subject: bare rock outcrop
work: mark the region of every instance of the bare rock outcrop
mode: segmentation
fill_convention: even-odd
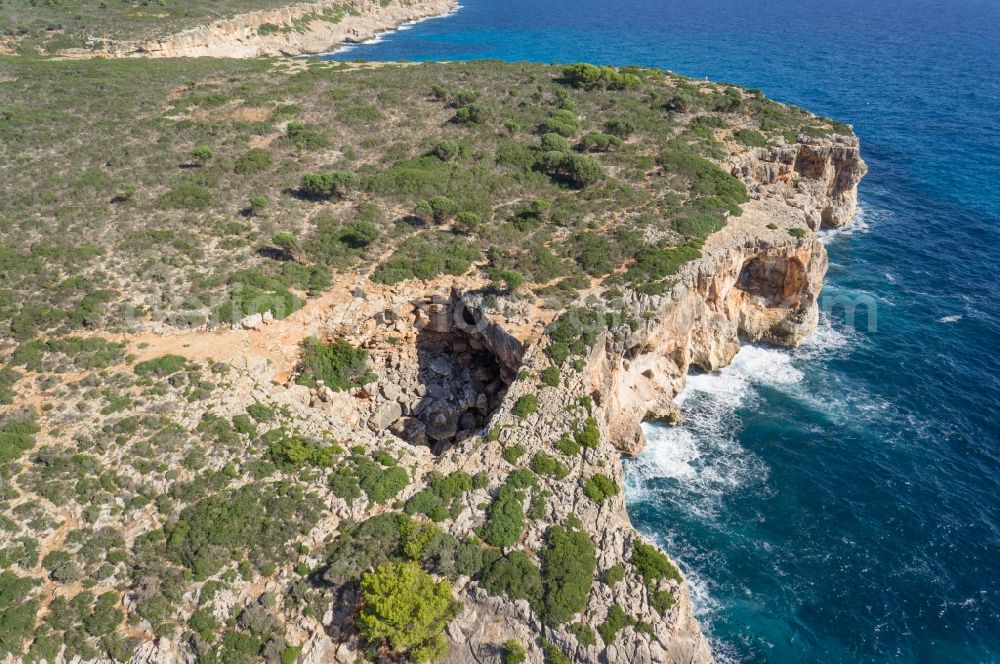
[[[857,207],[857,186],[867,171],[867,166],[861,158],[859,143],[855,136],[837,135],[827,138],[820,138],[800,135],[795,144],[753,149],[730,159],[728,166],[732,174],[745,180],[753,191],[767,190],[771,193],[780,191],[790,205],[804,211],[809,226],[813,231],[823,227],[841,227],[853,218]]]

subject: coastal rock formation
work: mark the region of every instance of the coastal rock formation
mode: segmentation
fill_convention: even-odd
[[[749,203],[740,221],[712,237],[706,245],[703,258],[686,266],[673,290],[663,297],[633,296],[627,306],[646,321],[641,328],[617,343],[609,336],[593,350],[588,365],[588,382],[605,412],[613,443],[628,455],[637,455],[643,447],[640,422],[647,419],[673,421],[679,419],[672,398],[683,388],[685,376],[692,367],[711,372],[726,366],[739,349],[739,339],[794,347],[815,330],[818,318],[817,299],[827,267],[826,249],[812,236],[800,239],[788,235],[787,227],[805,223],[805,213],[774,199]],[[771,230],[766,224],[778,219],[782,226]]]
[[[799,208],[804,212],[808,226],[814,231],[822,227],[841,227],[852,219],[857,209],[857,187],[868,168],[860,157],[860,147],[856,137],[839,135],[821,138],[799,135],[795,144],[756,148],[731,158],[727,164],[732,174],[747,181],[752,191],[780,192],[792,207]]]
[[[72,49],[63,53],[70,56],[129,57],[211,57],[244,58],[299,55],[332,51],[346,43],[358,43],[366,41],[385,31],[394,29],[408,22],[449,13],[457,7],[457,0],[415,0],[383,2],[379,0],[321,0],[317,2],[303,2],[280,8],[246,13],[154,40],[141,42],[93,40],[93,50]]]

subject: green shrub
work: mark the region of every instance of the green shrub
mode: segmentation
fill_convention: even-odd
[[[623,144],[622,139],[614,135],[600,132],[589,132],[581,139],[580,146],[582,150],[594,152],[607,152],[619,147]]]
[[[9,419],[0,425],[0,465],[15,460],[34,445],[34,435],[40,431],[38,424],[32,419]]]
[[[523,418],[528,416],[536,412],[538,408],[538,400],[536,395],[532,394],[526,394],[518,399],[512,408],[512,412],[515,416]]]
[[[261,148],[252,148],[238,157],[233,164],[233,169],[236,174],[245,175],[255,174],[265,171],[272,165],[273,161],[271,154],[268,150]]]
[[[620,492],[620,487],[610,478],[604,474],[598,473],[587,479],[584,484],[584,494],[596,503],[601,504],[606,498],[618,495]]]
[[[484,569],[481,581],[482,586],[493,596],[499,596],[504,595],[513,599],[525,599],[534,607],[538,606],[542,596],[542,581],[539,569],[522,550],[512,552],[507,556],[500,558]]]
[[[534,151],[524,144],[514,141],[503,141],[498,147],[496,157],[496,163],[501,166],[505,166],[515,168],[525,172],[531,171],[534,167],[536,162],[536,156]]]
[[[8,405],[14,403],[15,394],[14,387],[21,378],[21,374],[8,366],[0,367],[0,405]]]
[[[558,480],[564,479],[569,473],[569,468],[564,464],[553,457],[543,452],[537,452],[532,461],[532,469],[540,475],[546,475],[554,478]]]
[[[613,90],[625,90],[637,88],[641,82],[635,74],[623,73],[610,66],[597,66],[585,63],[566,66],[563,70],[563,80],[574,87],[589,90],[597,88]]]
[[[257,216],[261,215],[268,206],[269,202],[266,196],[258,195],[250,198],[247,210],[252,215]]]
[[[587,647],[596,645],[596,635],[593,629],[588,625],[584,623],[573,623],[567,627],[567,630],[575,636],[580,645]]]
[[[520,468],[510,473],[507,477],[505,483],[510,486],[516,489],[522,489],[537,488],[538,484],[537,479],[531,470],[524,468]]]
[[[365,574],[361,579],[362,606],[357,622],[360,634],[369,645],[385,647],[391,656],[400,657],[405,656],[411,662],[418,663],[429,662],[447,655],[448,647],[444,637],[444,628],[457,614],[460,606],[454,598],[450,582],[445,580],[436,583],[430,575],[410,561],[379,566],[375,571]]]
[[[27,595],[36,583],[29,577],[20,578],[10,571],[2,571],[0,575],[0,656],[7,654],[14,655],[13,659],[18,659],[24,643],[34,630],[38,603],[34,600],[27,600]]]
[[[556,525],[550,528],[546,537],[546,546],[540,554],[543,595],[541,617],[547,625],[562,625],[585,608],[588,596],[593,585],[596,563],[595,546],[586,531]]]
[[[560,373],[558,367],[554,366],[549,366],[542,370],[539,375],[542,384],[551,387],[558,387],[560,380]]]
[[[565,109],[560,109],[553,112],[543,123],[542,128],[543,132],[556,134],[562,137],[570,138],[576,134],[579,128],[579,123],[574,113]]]
[[[514,545],[520,538],[524,528],[524,494],[512,486],[508,482],[501,486],[492,502],[486,511],[486,521],[480,532],[481,538],[490,545],[498,547],[508,547]]]
[[[569,657],[559,650],[556,646],[545,639],[541,637],[540,644],[543,652],[544,664],[571,664]]]
[[[518,642],[514,640],[508,640],[501,645],[501,660],[502,664],[523,664],[526,659],[526,652],[524,647]]]
[[[322,173],[312,173],[304,175],[301,182],[300,190],[304,196],[315,199],[329,199],[334,197],[343,198],[357,183],[357,177],[352,173],[345,171]]]
[[[603,167],[593,157],[567,152],[545,152],[540,157],[538,163],[540,169],[552,177],[578,188],[582,188],[591,185],[604,178],[605,174]]]
[[[370,502],[380,504],[395,498],[409,483],[409,475],[404,468],[397,466],[386,469],[382,468],[367,458],[355,458],[355,465],[360,487],[366,494]]]
[[[164,528],[167,558],[185,566],[200,580],[213,575],[233,561],[233,550],[258,564],[287,560],[288,553],[285,547],[304,528],[310,528],[319,518],[319,500],[294,484],[281,482],[262,486],[246,485],[236,489],[226,489],[205,498],[183,509],[175,521]]]
[[[308,125],[299,121],[293,121],[288,123],[286,130],[287,139],[295,146],[302,150],[314,150],[324,148],[329,146],[330,142],[327,136]]]
[[[702,251],[695,245],[682,245],[677,247],[665,246],[646,246],[641,248],[636,255],[634,263],[626,272],[626,278],[630,283],[649,285],[660,282],[665,279],[676,275],[685,264],[700,257]]]
[[[212,195],[207,189],[200,185],[193,183],[183,183],[177,185],[160,197],[159,202],[161,206],[195,211],[207,209],[212,204]]]
[[[620,605],[614,604],[609,609],[605,622],[598,626],[597,630],[600,634],[606,646],[610,646],[614,641],[619,631],[627,626],[631,626],[635,625],[635,619],[625,613]]]
[[[199,145],[192,149],[189,155],[192,160],[200,164],[205,164],[212,158],[213,152],[210,146],[206,145]]]
[[[676,600],[672,593],[668,590],[650,590],[652,599],[651,604],[655,611],[662,615],[666,613],[675,604]]]
[[[187,359],[177,355],[168,354],[163,356],[149,360],[136,364],[133,370],[138,376],[151,376],[164,377],[186,369],[187,367]]]
[[[504,448],[501,455],[504,460],[513,465],[527,452],[526,448],[522,445],[515,445]]]
[[[679,583],[683,580],[680,573],[675,565],[661,552],[656,547],[637,540],[634,545],[632,555],[633,564],[647,586],[654,586],[664,579],[673,580]]]
[[[544,152],[568,152],[572,149],[569,140],[557,133],[549,133],[543,134],[541,141],[541,150]]]
[[[689,239],[694,238],[702,239],[706,238],[711,234],[720,230],[725,226],[725,220],[717,216],[709,214],[697,214],[692,216],[675,219],[672,223],[673,228],[679,233]]]
[[[660,154],[659,161],[664,172],[688,178],[693,196],[716,196],[734,208],[734,215],[739,213],[738,205],[749,201],[745,184],[710,161],[688,152],[668,150]]]
[[[453,161],[464,155],[467,151],[467,146],[459,141],[452,139],[445,139],[435,145],[431,152],[433,154],[443,161],[448,162]]]
[[[524,277],[519,272],[508,269],[499,269],[491,272],[490,276],[492,284],[492,289],[509,293],[514,291],[522,285],[524,281]]]
[[[457,225],[466,232],[473,232],[480,227],[483,218],[475,212],[463,211],[458,214],[456,218]]]
[[[275,416],[274,410],[264,404],[258,403],[250,404],[246,409],[248,415],[258,422],[267,422],[273,420]]]
[[[766,147],[768,143],[767,139],[760,133],[751,129],[744,128],[735,132],[734,137],[740,143],[749,147]]]
[[[620,564],[616,564],[603,572],[601,579],[606,585],[613,586],[620,582],[624,579],[626,571],[624,565]]]
[[[296,383],[313,387],[317,386],[317,381],[322,380],[326,386],[335,391],[342,391],[374,381],[376,377],[369,369],[367,351],[353,347],[345,339],[339,338],[329,343],[324,343],[314,337],[307,337],[300,345],[301,352],[297,370]]]
[[[442,223],[454,217],[459,213],[460,209],[458,204],[446,196],[437,196],[427,200],[420,201],[417,206],[417,211],[419,215],[428,218],[436,223]]]
[[[110,591],[100,594],[91,613],[84,621],[84,627],[88,634],[99,637],[111,634],[122,622],[124,618],[124,612],[117,607],[119,597],[116,592]]]
[[[594,417],[588,417],[585,421],[582,429],[576,433],[575,438],[576,443],[581,447],[585,448],[594,449],[600,444],[600,433],[597,421]]]
[[[393,284],[412,278],[429,280],[441,274],[462,275],[470,269],[472,262],[481,258],[481,252],[476,245],[470,243],[466,240],[449,234],[410,237],[404,240],[387,262],[377,268],[372,276],[372,280],[378,283]]]
[[[606,122],[605,126],[605,131],[608,133],[623,139],[629,138],[636,130],[636,125],[631,120],[625,119],[617,119]]]
[[[801,239],[806,237],[808,233],[806,229],[795,227],[793,228],[789,228],[788,231],[789,235],[796,238]]]
[[[356,475],[350,467],[339,467],[331,475],[329,484],[331,492],[334,496],[340,498],[350,505],[362,495],[359,481]]]
[[[581,445],[577,442],[575,438],[567,433],[564,433],[554,445],[557,450],[565,456],[574,457],[580,454],[581,450]]]
[[[437,522],[442,521],[452,515],[456,515],[461,508],[460,500],[473,486],[472,477],[463,471],[454,471],[446,476],[434,476],[428,481],[428,486],[411,497],[404,506],[404,510],[407,514],[422,513]]]
[[[481,104],[473,103],[461,107],[456,110],[455,121],[462,124],[481,124],[487,122],[491,114],[489,108]]]
[[[333,465],[338,448],[330,445],[325,445],[298,435],[284,436],[270,444],[268,450],[268,458],[280,468],[293,469],[307,465],[319,467],[329,467]]]

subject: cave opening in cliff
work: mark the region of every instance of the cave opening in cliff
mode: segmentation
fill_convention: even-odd
[[[806,278],[805,269],[801,262],[793,258],[761,255],[751,259],[744,264],[738,276],[735,287],[755,299],[766,308],[785,307],[797,304],[796,299]]]
[[[414,350],[415,360],[408,368],[406,376],[396,374],[411,398],[401,402],[400,416],[390,427],[391,433],[413,444],[429,446],[434,454],[443,454],[458,442],[480,433],[501,403],[519,367],[507,365],[491,346],[490,335],[483,332],[481,316],[461,303],[454,301],[439,309],[433,310],[417,331]]]

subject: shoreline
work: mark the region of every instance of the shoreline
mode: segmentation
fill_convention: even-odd
[[[409,27],[421,21],[451,15],[461,7],[457,0],[414,0],[408,4],[391,3],[384,5],[378,0],[322,0],[314,3],[298,3],[279,8],[245,13],[155,39],[143,41],[132,41],[91,38],[91,48],[68,49],[48,54],[69,59],[142,57],[155,58],[209,57],[236,59],[319,56],[335,53],[344,48],[370,42],[389,32]]]
[[[323,58],[352,51],[358,47],[382,43],[386,38],[395,33],[407,30],[419,24],[429,21],[448,17],[454,15],[464,7],[456,2],[453,8],[445,13],[423,17],[402,24],[394,28],[387,29],[366,40],[354,42],[349,41],[344,43],[335,50],[318,53],[306,53],[296,57],[309,58]]]

